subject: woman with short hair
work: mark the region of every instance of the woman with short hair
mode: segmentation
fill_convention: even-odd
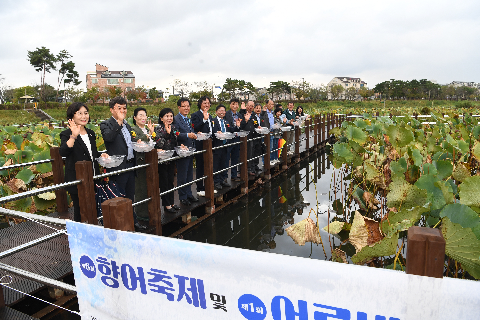
[[[78,161],[91,161],[93,165],[93,171],[94,175],[99,175],[99,167],[96,159],[101,156],[108,157],[107,153],[100,154],[97,149],[95,132],[93,130],[86,128],[86,124],[88,124],[90,119],[87,105],[78,101],[70,105],[67,109],[68,128],[60,133],[61,144],[60,145],[60,155],[65,158],[65,182],[76,181],[75,163]],[[73,203],[74,215],[74,221],[80,222],[81,220],[77,185],[64,188],[70,195]]]
[[[156,142],[155,146],[159,151],[164,150],[173,150],[177,144],[177,137],[179,133],[175,128],[173,124],[174,116],[172,109],[168,108],[163,108],[159,114],[159,124],[155,130],[156,136],[155,140]],[[170,190],[174,188],[174,183],[175,161],[164,161],[158,165],[160,191],[163,192]],[[174,204],[174,193],[173,191],[162,196],[162,204],[164,207],[164,212],[174,213],[181,208]]]

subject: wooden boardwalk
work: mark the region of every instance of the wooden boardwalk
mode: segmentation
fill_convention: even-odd
[[[50,278],[60,280],[73,273],[67,235],[62,235],[4,258],[0,262]],[[244,196],[239,190],[243,182],[229,181],[233,185],[229,188],[222,188],[215,196],[216,212],[212,214],[205,214],[205,205],[208,201],[203,197],[198,197],[199,201],[187,207],[179,204],[178,192],[175,192],[175,203],[180,206],[181,210],[174,214],[162,212],[161,220],[165,235],[178,236],[184,231],[211,216],[233,202]],[[54,232],[51,228],[42,225],[31,221],[28,221],[0,230],[0,252],[7,250]],[[8,285],[18,290],[31,294],[45,288],[43,284],[17,276],[12,275],[12,282]],[[6,306],[11,306],[24,299],[23,295],[4,287],[3,291]],[[308,148],[305,140],[299,142],[299,158],[304,158],[309,154],[305,152],[314,146],[314,140],[311,136]],[[256,187],[257,180],[265,175],[263,171],[254,177],[249,177],[249,187],[250,191]],[[71,207],[67,213],[52,213],[52,217],[67,219],[74,219]],[[2,312],[10,319],[18,318],[8,314],[15,311],[5,307],[0,309],[0,318],[3,319]],[[276,165],[270,168],[272,178],[283,171],[280,166]],[[182,221],[180,217],[189,215],[198,217],[197,221]],[[288,155],[288,167],[296,163],[295,158]],[[196,196],[196,187],[193,183],[191,192]],[[321,149],[325,142],[318,144],[317,151]],[[0,276],[6,275],[8,273],[0,270]],[[306,134],[301,134],[300,141],[304,138]],[[35,319],[28,316],[22,319]],[[147,233],[155,232],[151,229]],[[262,164],[261,158],[258,163]]]

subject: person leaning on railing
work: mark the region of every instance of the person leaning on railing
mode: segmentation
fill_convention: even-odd
[[[78,161],[91,161],[93,165],[94,176],[99,174],[99,167],[96,159],[99,157],[108,157],[108,154],[104,153],[100,155],[96,146],[96,139],[94,131],[85,127],[86,124],[90,122],[88,108],[84,103],[76,102],[70,105],[67,110],[68,128],[60,133],[61,142],[59,151],[61,156],[65,158],[65,182],[76,181],[75,163]],[[80,222],[81,220],[77,186],[71,186],[66,188],[73,202],[74,214],[74,221]]]
[[[160,151],[165,150],[173,150],[177,144],[177,136],[181,133],[176,130],[173,124],[174,118],[174,112],[169,108],[163,108],[159,114],[159,124],[155,129],[155,148]],[[174,188],[174,183],[175,161],[168,161],[158,164],[159,182],[161,193]],[[174,213],[181,208],[174,204],[174,192],[170,192],[162,196],[162,203],[164,207],[164,212]]]
[[[148,120],[146,109],[142,107],[139,107],[134,110],[133,121],[134,126],[131,127],[132,131],[131,130],[132,141],[136,142],[140,141],[146,143],[150,142],[155,134],[154,131],[154,126],[150,120]],[[135,186],[135,202],[143,200],[147,198],[146,177],[146,168],[141,168],[136,171]],[[136,206],[135,211],[139,220],[147,221],[149,220],[148,203],[144,203]],[[145,164],[145,152],[135,152],[135,156],[137,160],[137,165]]]

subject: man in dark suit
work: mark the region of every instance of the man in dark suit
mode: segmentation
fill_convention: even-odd
[[[182,98],[177,101],[179,113],[175,116],[174,123],[179,132],[177,139],[177,144],[189,147],[194,147],[196,137],[191,121],[188,117],[190,110],[190,102],[187,98]],[[177,167],[177,186],[193,181],[193,156],[178,159],[176,163]],[[193,202],[199,201],[198,199],[192,195],[191,185],[189,185],[178,189],[180,204],[188,206]]]
[[[127,112],[127,102],[122,96],[118,96],[110,100],[109,105],[112,116],[100,124],[101,131],[107,151],[108,155],[125,155],[123,161],[118,167],[107,169],[108,172],[115,171],[132,167],[136,165],[135,160],[134,151],[132,146],[131,133],[132,129],[125,119]],[[135,190],[135,171],[130,171],[109,177],[111,180],[115,182],[120,189],[125,190],[125,196],[134,202]],[[141,229],[146,229],[143,225],[138,224],[135,212],[134,215],[135,227]]]
[[[251,100],[247,102],[245,114],[241,116],[242,121],[241,122],[240,129],[245,131],[249,131],[248,139],[257,138],[260,135],[254,130],[260,126],[260,116],[254,113],[254,109],[255,105]],[[247,145],[247,159],[249,160],[254,157],[259,139],[257,140],[249,141]],[[258,163],[258,159],[248,161],[248,175],[255,176],[256,169],[259,168],[255,165]],[[261,112],[261,105],[260,110]]]
[[[214,120],[213,132],[216,133],[234,132],[237,131],[240,125],[240,119],[238,118],[234,124],[225,119],[226,107],[221,104],[216,107],[216,116]],[[213,150],[213,172],[225,169],[227,166],[227,146],[219,149]],[[223,187],[229,187],[231,186],[227,181],[228,176],[225,171],[214,175],[214,186],[216,190],[220,190]],[[219,147],[231,142],[233,140],[221,140],[217,138],[214,134],[213,139],[213,147]]]
[[[204,96],[199,99],[197,105],[199,110],[191,115],[191,119],[193,126],[195,132],[210,133],[212,136],[213,132],[213,118],[208,112],[211,106],[211,102],[209,97]],[[204,176],[204,162],[203,153],[195,154],[196,164],[196,180]],[[201,180],[196,183],[197,189],[197,195],[201,196],[205,196],[205,191],[204,182],[205,181]],[[203,141],[196,141],[196,150],[199,151],[203,150]]]
[[[225,118],[229,123],[236,123],[237,119],[241,119],[238,111],[239,107],[239,98],[232,98],[230,101],[230,110],[226,111]],[[226,167],[233,166],[239,163],[240,145],[239,144],[227,147]],[[231,169],[231,179],[234,181],[240,181],[238,174],[238,170],[237,166],[236,166]],[[236,137],[230,141],[230,143],[239,142],[240,138]],[[225,171],[225,178],[228,178],[228,173]]]

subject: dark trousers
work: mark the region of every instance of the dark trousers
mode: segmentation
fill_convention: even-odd
[[[201,153],[195,155],[196,163],[196,179],[198,179],[204,176],[204,160],[203,153]],[[201,180],[196,182],[197,192],[200,191],[205,191],[204,182],[204,180]]]
[[[70,197],[71,197],[73,203],[74,215],[74,221],[79,222],[81,222],[81,217],[80,213],[79,200],[78,193],[70,193]]]
[[[160,192],[164,192],[170,190],[174,188],[174,178],[175,162],[171,161],[165,163],[158,164],[159,182]],[[161,196],[162,202],[163,207],[174,205],[174,192],[171,192]]]
[[[258,156],[261,155],[261,139],[258,139],[253,141],[249,141],[247,145],[247,157],[249,161],[250,159]],[[259,162],[259,158],[258,158],[248,162],[248,171],[253,172],[255,172],[258,167]]]
[[[227,158],[227,148],[222,148],[213,151],[213,171],[214,173],[218,171],[226,168]],[[229,176],[224,172],[218,174],[214,174],[214,184],[220,184]]]
[[[193,179],[193,157],[182,158],[178,159],[176,163],[177,167],[177,186],[179,186],[192,181]],[[188,196],[192,196],[191,185],[189,185],[179,189],[178,192],[179,196],[179,200],[187,199]]]
[[[133,204],[134,202],[135,190],[135,171],[131,171],[127,172],[112,176],[109,178],[114,182],[115,182],[120,189],[125,191],[125,197],[131,199]],[[125,170],[126,169],[134,166],[136,165],[132,162],[127,162]],[[137,218],[134,210],[134,222],[137,223]]]
[[[238,169],[236,165],[237,165],[239,161],[240,149],[240,145],[233,145],[235,146],[231,146],[227,147],[227,153],[226,164],[225,168],[231,166],[236,166],[231,169],[231,178],[233,178],[237,177],[238,173]],[[235,138],[228,143],[239,142],[239,138]],[[228,178],[228,172],[225,172],[225,179]]]

